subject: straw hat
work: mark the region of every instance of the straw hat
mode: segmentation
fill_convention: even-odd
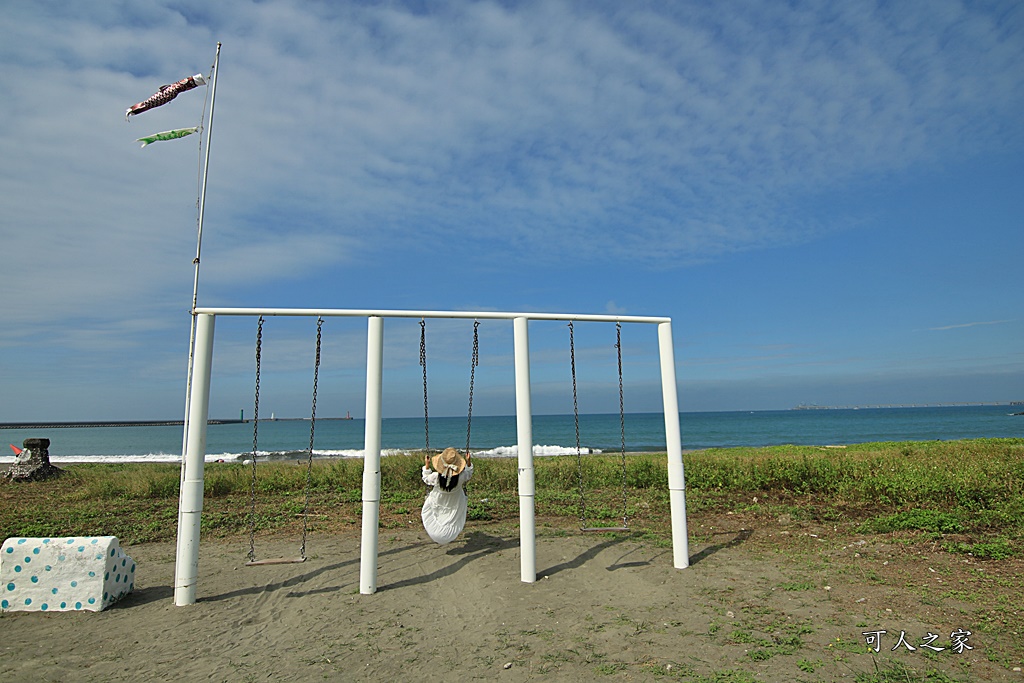
[[[449,447],[431,459],[431,464],[433,469],[443,476],[448,477],[454,476],[459,474],[466,468],[466,462],[462,454],[454,448]]]

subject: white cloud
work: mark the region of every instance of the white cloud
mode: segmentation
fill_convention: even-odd
[[[616,304],[615,300],[609,300],[606,304],[605,308],[605,312],[612,315],[624,315],[627,313],[627,309]]]
[[[993,321],[988,321],[974,322],[936,327],[929,328],[930,331],[946,331],[954,329],[959,329],[980,326],[996,325],[1014,322],[1011,320],[995,320]]]

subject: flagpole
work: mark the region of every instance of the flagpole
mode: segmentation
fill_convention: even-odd
[[[182,470],[181,476],[184,477],[184,461],[187,443],[192,382],[193,378],[196,346],[196,331],[198,290],[204,215],[205,211],[205,202],[212,135],[216,88],[219,77],[219,57],[221,44],[218,40],[212,71],[212,81],[210,85],[210,115],[206,130],[207,136],[202,176],[197,225],[197,240],[196,255],[193,262],[194,266],[194,282],[191,309],[191,323],[185,409],[183,421]]]

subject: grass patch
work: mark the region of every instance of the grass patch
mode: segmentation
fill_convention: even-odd
[[[971,555],[982,559],[999,560],[1010,558],[1017,554],[1017,550],[1006,538],[999,538],[992,541],[971,543],[963,542],[952,542],[944,544],[943,548],[950,552]]]
[[[1024,439],[982,439],[965,441],[862,444],[839,449],[798,446],[704,450],[685,454],[688,513],[739,511],[745,514],[824,522],[862,519],[864,533],[917,532],[936,534],[983,533],[981,539],[951,539],[946,550],[995,560],[1015,554],[1024,532]],[[128,542],[173,540],[180,472],[174,464],[71,464],[60,481],[0,485],[0,522],[10,535],[113,534]],[[635,532],[663,538],[670,527],[665,454],[631,454],[627,460],[627,515]],[[208,463],[205,467],[203,532],[229,536],[247,527],[252,469],[236,463]],[[306,463],[260,463],[257,473],[257,527],[269,531],[293,526],[305,500]],[[310,475],[311,509],[347,526],[361,515],[362,459],[315,460]],[[478,458],[470,489],[469,520],[514,523],[518,519],[517,460],[509,458]],[[575,456],[535,459],[536,516],[557,526],[573,525],[580,514],[578,467]],[[381,525],[404,526],[417,523],[425,488],[420,479],[421,453],[388,456],[381,460]],[[622,518],[621,460],[614,453],[583,457],[587,520],[605,524]],[[810,590],[795,584],[785,590]]]
[[[888,515],[873,518],[862,524],[857,531],[864,533],[886,533],[898,531],[913,530],[926,531],[941,534],[961,533],[967,530],[967,526],[957,513],[925,509],[912,509]]]
[[[754,683],[758,680],[751,673],[743,670],[729,669],[713,672],[708,676],[698,676],[694,679],[696,683]]]
[[[785,591],[807,591],[815,589],[816,585],[812,582],[804,581],[802,582],[790,582],[779,584],[779,588]]]
[[[930,669],[923,672],[919,672],[897,660],[890,662],[883,667],[879,667],[875,661],[875,671],[868,673],[858,673],[854,679],[855,683],[915,683],[919,682],[940,683],[954,683],[958,680],[936,669]]]

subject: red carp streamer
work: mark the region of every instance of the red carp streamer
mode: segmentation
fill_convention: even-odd
[[[173,84],[161,86],[158,92],[147,99],[132,106],[126,112],[126,120],[132,115],[141,113],[168,103],[181,93],[206,84],[205,78],[200,74],[185,78]]]

